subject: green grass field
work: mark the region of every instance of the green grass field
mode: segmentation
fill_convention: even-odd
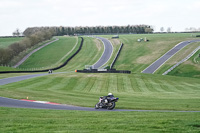
[[[158,110],[200,110],[200,104],[199,106],[200,96],[200,86],[199,79],[185,78],[180,77],[164,76],[157,75],[153,76],[149,74],[95,74],[69,73],[61,74],[51,75],[30,79],[23,81],[2,86],[0,86],[0,92],[1,96],[19,99],[23,99],[27,97],[33,100],[56,102],[64,104],[69,104],[73,105],[82,106],[93,107],[98,100],[99,96],[107,95],[108,92],[112,92],[116,96],[120,98],[119,103],[117,103],[117,108],[124,109],[138,109],[151,110],[149,109]]]
[[[200,85],[199,78],[172,76],[169,75],[163,76],[159,74],[145,74],[139,73],[150,64],[175,45],[180,42],[186,40],[195,39],[189,34],[144,34],[142,35],[120,35],[120,41],[125,44],[114,68],[124,70],[131,70],[133,74],[93,74],[75,73],[75,72],[50,75],[34,78],[11,84],[0,86],[0,96],[19,99],[23,99],[27,97],[32,100],[47,101],[79,106],[89,107],[93,107],[98,101],[99,96],[107,95],[108,92],[112,92],[119,100],[116,104],[116,109],[130,109],[153,110],[173,110],[200,111]],[[52,110],[26,109],[6,108],[0,107],[0,131],[3,132],[63,132],[100,132],[104,131],[111,132],[199,132],[200,126],[200,120],[199,113],[163,112],[99,112],[77,111],[64,111]],[[103,53],[103,45],[95,39],[84,37],[84,44],[81,51],[64,67],[57,71],[73,71],[76,69],[83,69],[85,65],[91,65],[95,63]],[[143,38],[145,37],[151,41],[147,42],[137,42],[137,38]],[[198,52],[191,59],[197,57]],[[3,74],[0,78],[8,76]],[[102,36],[104,37],[111,38],[111,36]],[[116,50],[118,45],[115,45]],[[189,47],[187,49],[193,49]]]
[[[149,112],[100,112],[78,111],[68,111],[50,110],[28,109],[20,109],[4,108],[0,107],[0,132],[18,132],[22,133],[33,132],[66,132],[70,133],[79,132],[93,132],[97,133],[102,132],[120,133],[125,132],[146,132],[150,133],[165,132],[188,132],[199,133],[200,123],[199,113],[172,113],[174,112],[169,113]]]
[[[10,38],[0,38],[0,48],[6,48],[11,44],[15,42],[17,42],[23,39],[23,37],[12,37]]]
[[[85,65],[92,65],[96,63],[98,61],[102,54],[104,49],[103,44],[96,39],[88,37],[84,37],[84,42],[82,48],[78,54],[64,67],[58,70],[59,71],[75,71],[76,69],[81,70],[85,68]]]
[[[0,71],[16,71],[21,69],[18,69],[10,67],[0,66]]]

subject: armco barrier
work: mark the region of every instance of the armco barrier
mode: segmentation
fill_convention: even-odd
[[[57,70],[65,66],[65,64],[66,66],[68,62],[77,54],[79,54],[77,53],[81,50],[83,43],[84,40],[81,36],[81,43],[78,50],[70,57],[61,65],[57,67],[49,69],[40,70],[30,71],[0,71],[0,73],[27,73],[42,72],[48,72],[50,70]]]
[[[122,43],[115,58],[112,63],[110,67],[110,69],[112,69],[120,53],[123,46],[123,43]]]
[[[93,69],[89,70],[86,69],[82,70],[75,70],[75,72],[86,73],[124,73],[129,74],[132,72],[127,70],[123,70],[109,69],[105,69],[104,71],[96,69]]]

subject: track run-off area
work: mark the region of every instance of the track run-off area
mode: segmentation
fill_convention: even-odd
[[[25,108],[30,108],[45,109],[64,110],[73,110],[92,111],[110,111],[110,110],[101,109],[97,110],[93,109],[95,108],[81,107],[68,105],[56,104],[49,104],[39,103],[27,101],[13,99],[2,97],[0,97],[0,106],[3,107]],[[112,48],[112,44],[110,44],[108,40],[104,38],[98,38],[101,39],[103,41],[104,45],[104,52],[99,60],[94,65],[93,64],[94,68],[98,68],[105,64],[110,58],[110,57],[112,54],[113,49]],[[3,85],[15,82],[17,82],[28,79],[41,76],[45,76],[49,74],[45,73],[41,73],[43,74],[36,74],[21,76],[8,78],[4,79],[0,79],[0,85]],[[115,109],[111,111],[131,111],[148,112],[200,112],[200,111],[182,111],[164,110],[137,110],[119,109]],[[168,58],[169,60],[169,58],[174,55],[172,53],[176,54],[175,53],[185,46],[189,44],[193,41],[187,42],[183,42],[175,46],[175,47],[165,54]],[[146,70],[142,72],[145,73],[152,73],[157,69],[164,63],[167,61],[160,58],[162,63],[160,63],[160,66],[153,68],[155,69],[150,68],[148,71],[148,69],[144,69]],[[52,73],[55,74],[61,74],[59,73]],[[71,73],[73,72],[69,72],[67,73]],[[154,64],[150,65],[153,66],[153,65]],[[195,42],[196,42],[196,40],[194,41]]]

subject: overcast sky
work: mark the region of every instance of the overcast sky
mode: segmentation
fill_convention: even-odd
[[[101,26],[116,25],[132,25],[145,24],[153,26],[155,29],[155,31],[160,31],[160,27],[164,27],[165,31],[168,27],[172,27],[172,31],[183,31],[189,27],[193,27],[200,28],[200,0],[0,0],[0,36],[12,35],[12,32],[18,28],[23,32],[27,27],[42,26],[96,26],[103,25]]]

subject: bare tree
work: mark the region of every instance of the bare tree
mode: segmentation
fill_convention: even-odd
[[[172,32],[171,31],[171,27],[168,27],[167,30],[168,33]]]
[[[13,32],[13,36],[20,36],[21,33],[20,32],[18,28]]]
[[[164,27],[161,27],[160,30],[162,33],[164,31]]]

